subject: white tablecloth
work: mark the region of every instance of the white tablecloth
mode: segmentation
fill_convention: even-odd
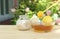
[[[60,39],[60,33],[51,32],[47,33],[38,33],[31,30],[25,31],[19,31],[16,26],[17,25],[0,25],[0,39]]]

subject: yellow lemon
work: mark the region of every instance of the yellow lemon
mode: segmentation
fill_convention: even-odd
[[[39,18],[43,17],[44,13],[41,11],[40,10],[37,14],[37,15]]]
[[[44,24],[48,26],[52,24],[52,20],[53,21],[51,16],[45,16],[42,21]]]

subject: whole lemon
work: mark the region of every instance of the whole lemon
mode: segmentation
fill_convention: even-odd
[[[39,11],[37,14],[38,18],[44,17],[42,16],[44,15],[43,11]]]
[[[51,25],[53,21],[52,17],[50,16],[45,16],[42,20],[43,23],[47,26]]]

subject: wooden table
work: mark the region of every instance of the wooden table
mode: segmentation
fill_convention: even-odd
[[[0,39],[60,39],[60,33],[51,32],[47,33],[37,33],[31,30],[25,31],[20,31],[18,30],[16,25],[0,25]]]

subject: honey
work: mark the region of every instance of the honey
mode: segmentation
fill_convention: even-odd
[[[52,29],[52,25],[48,26],[40,25],[33,25],[33,28],[35,32],[50,32]]]

